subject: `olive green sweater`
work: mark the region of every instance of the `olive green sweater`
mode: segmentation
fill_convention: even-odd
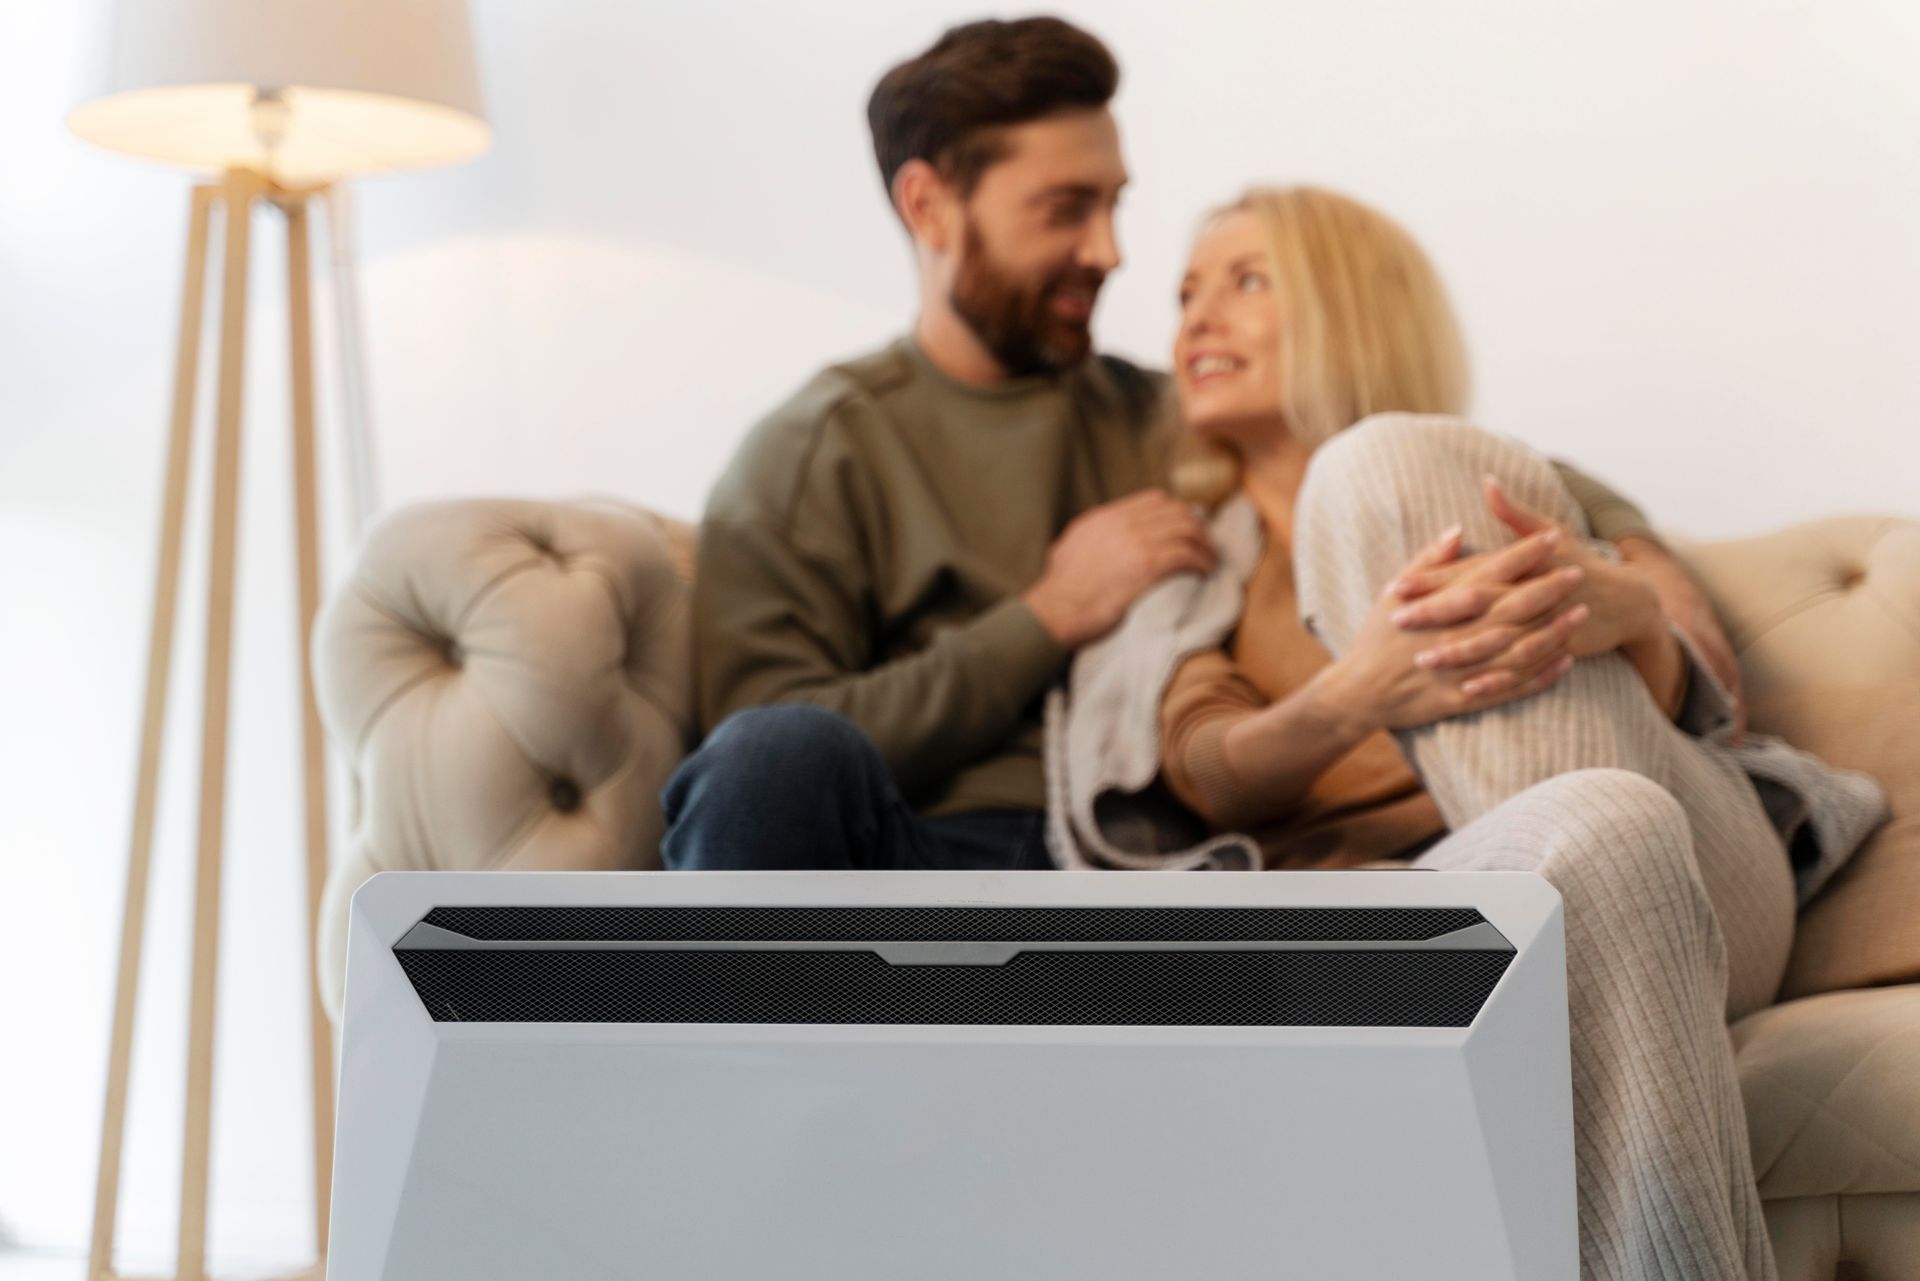
[[[982,389],[940,373],[910,337],[871,355],[826,369],[753,429],[711,494],[700,534],[694,605],[696,685],[703,732],[734,711],[762,704],[807,702],[843,713],[875,742],[910,804],[927,815],[993,808],[1044,809],[1040,697],[1068,658],[1018,597],[1040,577],[1049,546],[1072,518],[1092,507],[1164,481],[1163,376],[1114,357],[1095,357],[1063,377],[1025,377]],[[1600,538],[1645,531],[1641,514],[1602,485],[1562,468]]]

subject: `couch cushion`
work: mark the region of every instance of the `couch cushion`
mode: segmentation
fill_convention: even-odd
[[[1920,732],[1920,536],[1920,521],[1890,517],[1846,517],[1810,522],[1763,536],[1681,548],[1719,610],[1742,662],[1753,728],[1782,737],[1834,765],[1871,774],[1887,789],[1896,819],[1805,909],[1781,994],[1788,998],[1837,989],[1920,979]]]
[[[1732,1028],[1760,1190],[1765,1199],[1860,1193],[1920,1192],[1920,984],[1826,994],[1785,1003],[1747,1017]]]
[[[1920,813],[1909,812],[1886,826],[1802,913],[1780,1000],[1851,987],[1920,980]],[[1920,727],[1920,709],[1911,723]]]
[[[1920,1258],[1920,1193],[1835,1196],[1765,1201],[1764,1208],[1777,1260],[1779,1281],[1912,1281],[1915,1260]]]

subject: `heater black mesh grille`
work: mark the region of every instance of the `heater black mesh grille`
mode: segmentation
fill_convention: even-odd
[[[1194,907],[965,907],[595,906],[435,907],[423,921],[479,941],[858,941],[1021,942],[1416,941],[1430,939],[1481,923],[1483,916],[1474,908]]]
[[[395,952],[434,1021],[827,1024],[1254,1026],[1468,1026],[1510,962],[1511,951],[1427,950],[1123,950],[1023,952],[1002,965],[893,965],[867,950],[449,949],[415,948]]]

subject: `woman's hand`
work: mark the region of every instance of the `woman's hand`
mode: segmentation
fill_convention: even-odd
[[[1550,687],[1573,667],[1569,640],[1591,617],[1588,605],[1568,601],[1587,574],[1581,565],[1550,565],[1556,549],[1566,538],[1557,528],[1546,528],[1495,553],[1459,560],[1460,532],[1458,526],[1421,551],[1376,602],[1347,653],[1323,672],[1329,701],[1357,719],[1357,731],[1408,729],[1523,698]],[[1445,585],[1410,607],[1398,590],[1405,582],[1444,571]],[[1420,604],[1430,620],[1414,631],[1399,620]]]
[[[1588,620],[1574,632],[1567,649],[1578,659],[1652,641],[1665,628],[1661,602],[1651,577],[1637,567],[1607,558],[1556,522],[1511,500],[1491,475],[1484,482],[1489,510],[1524,540],[1554,530],[1559,536],[1549,566],[1579,568],[1583,576],[1567,603],[1588,607]],[[1399,625],[1413,630],[1461,624],[1480,616],[1498,597],[1501,585],[1470,574],[1476,558],[1428,566],[1402,575],[1393,586],[1396,593],[1411,604],[1394,616]],[[1450,667],[1484,658],[1478,651],[1443,644],[1436,656],[1438,666]]]
[[[1685,689],[1686,662],[1669,629],[1665,597],[1653,575],[1641,566],[1607,559],[1553,521],[1512,501],[1491,475],[1484,481],[1489,510],[1524,540],[1550,532],[1560,533],[1560,549],[1553,563],[1583,570],[1582,584],[1569,601],[1589,608],[1589,621],[1569,639],[1569,652],[1581,658],[1618,649],[1633,664],[1660,708],[1669,717],[1676,715]],[[1471,581],[1454,582],[1463,573],[1459,565],[1441,563],[1405,575],[1389,588],[1413,602],[1395,618],[1405,627],[1424,627],[1472,616],[1477,603]],[[1434,659],[1443,667],[1478,657],[1476,653],[1444,645]]]

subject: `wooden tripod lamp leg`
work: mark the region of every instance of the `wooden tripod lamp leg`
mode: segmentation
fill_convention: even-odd
[[[292,402],[292,452],[298,586],[299,683],[302,711],[308,923],[316,929],[327,872],[326,754],[312,680],[311,640],[320,597],[318,489],[315,454],[308,197],[304,195],[287,202],[289,331]],[[317,938],[308,937],[307,964],[312,1060],[314,1181],[316,1250],[324,1257],[327,1241],[333,1134],[333,1063],[331,1026],[321,1002],[317,974]]]
[[[233,609],[251,213],[263,187],[258,176],[233,170],[223,184],[225,251],[211,522],[201,768],[179,1244],[177,1281],[204,1281],[215,1022]]]
[[[202,319],[211,210],[218,188],[199,184],[192,193],[154,591],[150,622],[148,663],[118,971],[87,1278],[102,1281],[112,1270],[131,1053],[154,829],[160,759],[166,719]]]
[[[87,1281],[115,1281],[113,1260],[131,1057],[180,571],[212,208],[224,206],[224,257],[211,516],[201,759],[177,1281],[206,1281],[206,1243],[235,568],[238,541],[241,434],[252,212],[269,191],[265,179],[243,170],[193,191],[150,636],[145,702]],[[288,221],[288,287],[292,396],[292,449],[297,561],[308,922],[316,922],[328,867],[324,741],[311,681],[311,640],[320,586],[307,193],[279,193]],[[321,1259],[305,1277],[324,1278],[332,1159],[334,1078],[332,1029],[319,998],[314,940],[308,939],[306,967],[311,1022],[316,1244]]]

